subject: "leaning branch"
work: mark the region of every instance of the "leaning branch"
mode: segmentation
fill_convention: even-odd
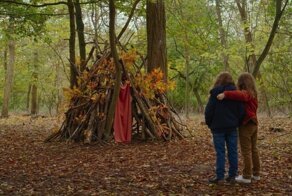
[[[253,71],[253,76],[257,76],[260,66],[268,54],[269,51],[272,45],[273,40],[276,34],[279,24],[281,18],[286,7],[288,3],[288,0],[286,0],[285,4],[282,10],[281,7],[282,2],[281,0],[277,0],[276,3],[276,12],[274,21],[270,35],[268,40],[263,51],[258,59],[256,63],[256,65]]]
[[[133,5],[132,10],[131,8],[131,12],[126,23],[125,24],[123,28],[119,34],[117,38],[118,41],[126,30],[134,14],[134,12],[138,3],[140,2],[140,0],[136,0]]]

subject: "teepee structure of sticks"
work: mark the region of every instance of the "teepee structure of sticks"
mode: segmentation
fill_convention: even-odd
[[[91,142],[108,140],[112,138],[114,133],[112,128],[109,133],[105,127],[107,121],[114,121],[108,118],[109,104],[113,96],[113,87],[115,83],[115,66],[109,52],[104,52],[99,59],[95,61],[91,67],[86,69],[78,78],[78,87],[71,89],[67,89],[70,99],[68,109],[65,113],[65,117],[60,129],[52,134],[45,140],[46,142],[55,141],[76,141]],[[170,140],[176,138],[184,138],[183,131],[186,127],[180,119],[178,114],[168,101],[164,91],[160,91],[154,88],[159,81],[160,87],[163,82],[163,77],[155,77],[141,74],[141,70],[132,71],[128,71],[128,66],[124,66],[130,61],[134,64],[133,60],[129,60],[129,54],[124,54],[120,61],[123,68],[123,80],[127,80],[131,84],[132,108],[132,119],[133,117],[132,133],[142,139]],[[141,84],[146,78],[153,83],[150,90],[152,94],[151,96],[147,95],[145,88],[145,84]],[[161,76],[160,72],[156,70],[156,74]]]

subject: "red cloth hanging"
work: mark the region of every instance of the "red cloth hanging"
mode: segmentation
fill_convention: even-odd
[[[132,128],[132,118],[131,101],[130,86],[129,82],[127,82],[123,85],[121,85],[119,95],[116,106],[115,110],[114,127],[114,137],[116,142],[131,142]]]

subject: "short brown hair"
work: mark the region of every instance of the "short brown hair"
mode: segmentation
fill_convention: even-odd
[[[218,86],[233,85],[235,86],[235,83],[230,73],[228,72],[221,72],[217,77],[213,87],[214,88]]]
[[[253,78],[252,74],[246,72],[241,74],[240,75],[238,79],[237,85],[240,90],[245,90],[249,92],[252,96],[256,98],[257,96],[257,92],[255,82],[254,76]]]

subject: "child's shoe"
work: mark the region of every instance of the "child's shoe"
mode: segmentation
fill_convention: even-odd
[[[223,179],[219,179],[216,177],[211,179],[210,179],[207,181],[211,184],[218,184],[219,185],[224,184],[224,180]]]
[[[243,183],[247,183],[245,184],[251,183],[251,179],[242,178],[244,177],[241,175],[235,178],[236,182]]]
[[[259,181],[260,180],[260,176],[252,176],[252,180]]]
[[[225,179],[225,181],[228,183],[233,184],[237,181],[235,181],[235,177],[230,177],[230,176]]]

